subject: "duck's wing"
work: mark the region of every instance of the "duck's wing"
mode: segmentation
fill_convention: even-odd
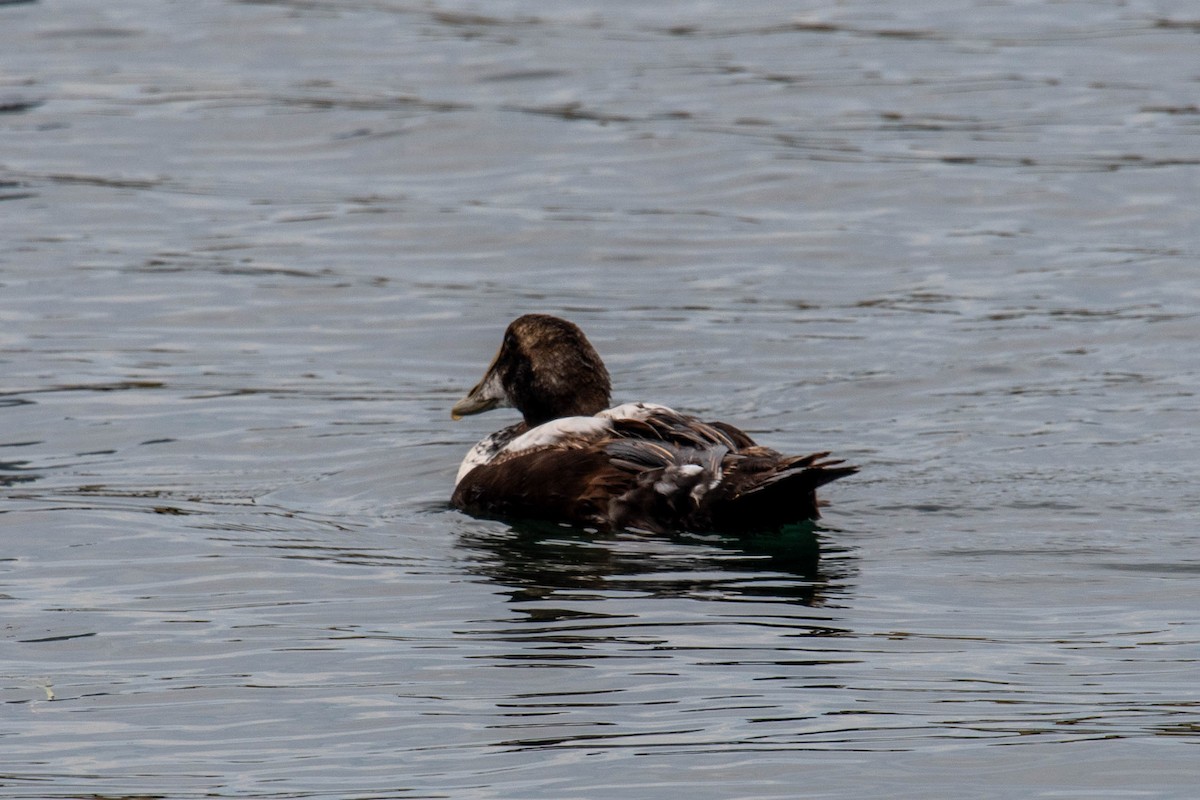
[[[628,477],[624,491],[611,497],[608,509],[610,525],[615,528],[634,528],[659,533],[695,528],[706,505],[709,493],[720,488],[725,475],[723,462],[730,450],[723,444],[709,444],[699,447],[643,438],[625,437],[611,440],[603,445],[611,466],[623,471]]]
[[[702,450],[709,447],[722,446],[732,453],[756,446],[753,440],[741,430],[729,424],[720,422],[705,422],[693,416],[680,413],[666,406],[641,403],[631,403],[611,409],[597,416],[604,416],[612,422],[614,436],[636,439],[658,440],[679,446]]]

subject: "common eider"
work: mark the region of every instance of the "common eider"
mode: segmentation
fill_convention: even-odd
[[[662,405],[635,401],[610,408],[611,379],[598,353],[575,324],[553,316],[529,313],[512,322],[482,379],[451,410],[453,420],[501,407],[516,408],[524,420],[487,436],[468,452],[458,471],[451,504],[478,516],[555,521],[610,530],[631,529],[659,533],[686,531],[740,533],[774,531],[787,524],[819,517],[815,488],[858,471],[823,452],[791,457],[755,443],[745,432],[724,422],[705,422]]]

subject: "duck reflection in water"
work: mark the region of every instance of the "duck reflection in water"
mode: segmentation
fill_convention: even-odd
[[[616,593],[658,597],[690,597],[699,599],[750,600],[819,606],[830,596],[844,593],[853,570],[850,555],[844,548],[828,547],[822,561],[821,529],[811,521],[758,535],[680,534],[653,537],[631,532],[606,532],[540,521],[511,523],[468,522],[460,526],[459,545],[471,552],[469,571],[509,588],[513,601],[535,601],[553,598],[596,599]]]
[[[858,471],[823,452],[791,457],[755,443],[746,433],[724,422],[706,422],[658,404],[635,402],[610,408],[610,378],[601,358],[576,325],[553,316],[528,313],[509,324],[499,350],[478,384],[452,408],[453,419],[502,407],[513,407],[522,414],[522,421],[491,434],[469,451],[458,471],[452,505],[477,516],[562,522],[612,531],[627,529],[658,533],[687,531],[744,535],[777,530],[819,517],[816,488]]]

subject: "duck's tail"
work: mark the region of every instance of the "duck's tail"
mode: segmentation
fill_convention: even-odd
[[[617,440],[606,445],[611,466],[632,475],[628,489],[612,499],[609,505],[609,523],[615,528],[625,527],[660,532],[683,530],[743,533],[777,530],[785,525],[819,517],[816,488],[859,471],[857,466],[845,466],[843,461],[829,458],[827,452],[798,457],[785,457],[764,449],[751,453],[731,453],[723,444],[701,449],[641,440]]]
[[[845,465],[843,460],[828,458],[828,451],[787,459],[770,470],[755,474],[753,479],[725,503],[713,509],[713,520],[716,527],[728,531],[754,531],[775,530],[787,524],[820,518],[816,488],[859,471],[857,466]]]

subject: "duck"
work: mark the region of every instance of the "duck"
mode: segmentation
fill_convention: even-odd
[[[576,324],[552,315],[531,313],[511,321],[483,377],[450,411],[454,420],[500,408],[514,408],[523,419],[486,436],[467,452],[457,473],[450,504],[465,513],[484,518],[538,520],[609,531],[626,530],[654,533],[760,534],[820,517],[815,489],[859,470],[823,452],[789,456],[756,443],[747,433],[725,422],[701,420],[658,403],[629,402],[611,407],[611,378],[599,354]]]

